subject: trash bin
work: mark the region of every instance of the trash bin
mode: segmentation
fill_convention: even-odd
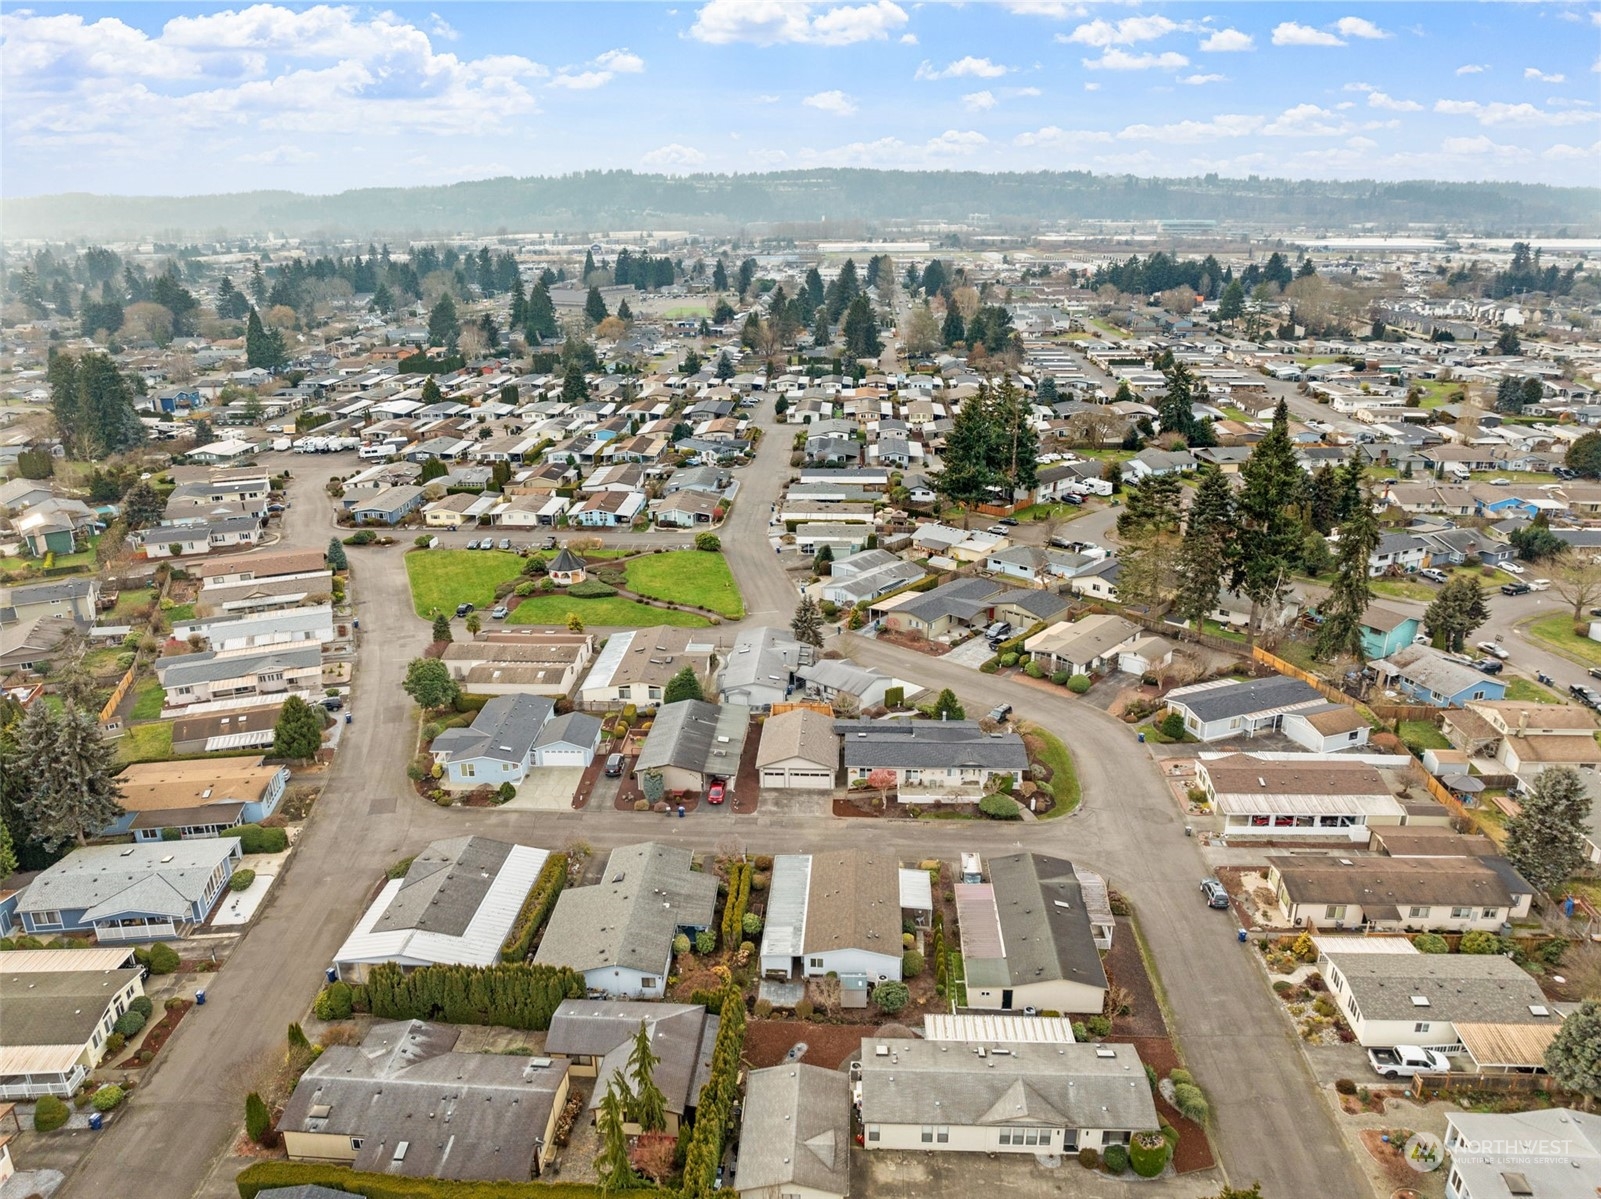
[[[1184,834],[1187,838],[1193,836],[1193,826],[1185,825],[1184,828]]]
[[[685,807],[681,802],[677,807],[677,814],[679,818],[684,818],[686,813]]]
[[[206,991],[203,989],[198,989],[195,994],[195,1002],[197,1006],[203,1006],[206,1002]]]
[[[1144,744],[1146,740],[1146,736],[1144,732],[1140,732],[1136,735],[1138,736],[1138,741],[1140,744]]]
[[[1247,941],[1248,937],[1247,931],[1243,928],[1237,929],[1237,938],[1238,942],[1243,944]]]
[[[88,1120],[88,1126],[91,1130],[98,1131],[102,1130],[104,1122],[103,1114],[97,1111],[89,1113]]]
[[[337,972],[337,968],[333,966],[325,967],[325,977],[327,982],[332,983],[336,981],[338,976]]]
[[[352,724],[353,718],[353,713],[346,711],[344,721],[346,725]]]
[[[353,628],[359,630],[360,626],[359,618],[355,618],[353,621]]]

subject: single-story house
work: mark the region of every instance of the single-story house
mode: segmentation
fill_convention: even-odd
[[[1071,1044],[1011,1042],[998,1054],[992,1041],[938,1042],[866,1037],[853,1067],[864,1145],[869,1152],[880,1149],[1062,1155],[1128,1144],[1135,1132],[1156,1130],[1158,1119],[1141,1060],[1133,1045],[1106,1043]]]
[[[469,727],[445,730],[431,743],[430,754],[444,769],[442,780],[448,787],[467,788],[523,783],[532,769],[557,766],[588,767],[599,746],[602,728],[600,718],[579,712],[556,716],[554,701],[547,696],[521,693],[495,696],[486,703]]]
[[[330,1045],[302,1075],[277,1124],[290,1160],[335,1162],[363,1171],[415,1178],[525,1182],[541,1173],[558,1151],[556,1131],[571,1088],[565,1061],[543,1056],[454,1052],[461,1031],[453,1026],[413,1020],[374,1024],[359,1045]]]
[[[640,710],[654,709],[661,701],[667,682],[686,665],[700,678],[709,676],[713,654],[718,650],[714,636],[707,631],[669,626],[659,626],[619,631],[611,635],[593,663],[579,690],[584,708],[601,709],[633,703]]]
[[[490,695],[531,694],[555,697],[568,694],[594,653],[594,634],[532,628],[481,633],[470,641],[455,641],[446,646],[442,658],[466,692]]]
[[[1400,613],[1379,604],[1370,604],[1361,618],[1360,625],[1363,657],[1368,660],[1385,657],[1412,644],[1419,633],[1420,618]]]
[[[1065,671],[1071,675],[1107,673],[1118,670],[1120,650],[1141,634],[1141,626],[1113,614],[1088,615],[1074,622],[1061,622],[1054,624],[1025,640],[1024,648],[1047,675]]]
[[[760,783],[763,788],[780,788],[830,789],[835,785],[840,755],[840,739],[835,730],[832,716],[809,708],[796,708],[767,719],[762,727],[756,760]]]
[[[1274,675],[1252,680],[1218,680],[1176,688],[1166,694],[1165,701],[1169,709],[1182,715],[1187,732],[1203,741],[1214,741],[1240,736],[1248,737],[1279,728],[1286,713],[1320,706],[1327,702],[1323,694],[1305,682],[1283,676]]]
[[[153,667],[166,693],[165,706],[175,708],[224,699],[317,692],[322,690],[322,657],[319,645],[309,643],[267,648],[256,652],[223,654],[215,651],[158,659]]]
[[[184,935],[207,919],[225,891],[242,854],[240,838],[228,836],[151,844],[111,844],[81,847],[41,872],[20,896],[16,910],[24,931],[36,937],[91,931],[101,943],[171,939]]]
[[[166,831],[175,828],[183,839],[218,836],[222,829],[265,820],[275,812],[289,781],[288,767],[265,765],[262,757],[232,757],[224,759],[137,763],[127,766],[116,779],[125,813],[100,833],[106,838],[131,833],[136,842],[161,841]]]
[[[90,576],[0,587],[0,624],[20,623],[38,617],[64,617],[82,626],[94,624],[101,585],[97,577]]]
[[[177,755],[212,753],[226,749],[265,748],[274,744],[276,723],[280,714],[280,705],[272,704],[264,706],[180,716],[173,719],[173,752]]]
[[[1006,775],[1020,784],[1030,767],[1024,740],[1016,733],[989,734],[975,721],[888,721],[838,721],[835,728],[843,737],[843,759],[848,781],[865,780],[877,769],[893,774],[901,802],[969,801],[974,797],[969,792],[986,789],[995,776]]]
[[[889,693],[899,688],[904,701],[925,691],[920,685],[884,674],[875,667],[862,666],[848,659],[823,658],[799,668],[796,673],[805,685],[807,698],[816,698],[833,704],[845,696],[853,697],[861,708],[868,708],[886,704]]]
[[[19,951],[8,953],[0,977],[0,1005],[6,1016],[0,1024],[0,1100],[34,1099],[47,1094],[69,1099],[104,1056],[103,1048],[117,1021],[142,992],[143,969],[118,964],[76,969],[81,954],[97,955],[104,961],[127,956],[125,949],[73,951]],[[60,962],[30,961],[24,968],[21,958],[48,953]]]
[[[603,491],[588,496],[568,511],[567,515],[570,525],[593,527],[628,527],[646,506],[646,497],[642,491]]]
[[[852,1091],[850,1077],[839,1071],[798,1062],[752,1071],[748,1074],[741,1132],[742,1153],[734,1182],[741,1199],[767,1199],[774,1194],[812,1199],[846,1199],[850,1192],[850,1147],[852,1136]]]
[[[1445,1199],[1560,1199],[1601,1194],[1601,1116],[1571,1109],[1552,1109],[1500,1114],[1448,1111],[1443,1145],[1451,1160],[1445,1176]]]
[[[1368,857],[1347,859],[1269,855],[1268,879],[1288,920],[1295,926],[1365,927],[1412,932],[1497,931],[1510,920],[1526,915],[1533,892],[1514,896],[1496,865],[1481,857],[1423,858]]]
[[[667,792],[700,792],[716,777],[724,780],[732,793],[751,719],[751,710],[743,704],[713,704],[697,700],[686,700],[661,706],[635,762],[635,772],[660,771]]]
[[[1329,839],[1338,842],[1367,843],[1370,825],[1404,823],[1405,811],[1376,767],[1349,759],[1298,756],[1289,760],[1271,760],[1244,753],[1202,759],[1197,765],[1196,781],[1225,823],[1225,832],[1231,839],[1258,837]]]
[[[1427,645],[1412,645],[1374,663],[1374,667],[1382,677],[1392,679],[1399,690],[1416,700],[1442,707],[1461,707],[1471,700],[1499,700],[1505,697],[1506,683],[1499,678],[1484,674],[1468,664],[1458,661]]]
[[[714,875],[692,870],[692,854],[687,850],[648,842],[612,850],[599,884],[564,889],[552,912],[535,958],[537,964],[571,967],[584,975],[587,990],[618,998],[661,997],[665,992],[673,937],[680,932],[692,933],[710,927],[715,917],[717,881]]]
[[[389,486],[370,496],[363,496],[347,501],[347,508],[355,521],[362,524],[377,523],[394,526],[421,507],[426,500],[423,488],[411,485]]]
[[[462,836],[433,842],[414,858],[403,877],[388,880],[333,958],[341,978],[350,983],[364,983],[373,964],[394,963],[405,969],[438,964],[489,966],[499,961],[500,950],[512,930],[523,903],[549,858],[548,850],[478,836]]]
[[[242,615],[230,614],[225,617],[174,623],[172,635],[175,640],[186,641],[199,636],[209,649],[216,651],[232,651],[306,642],[325,644],[334,640],[336,628],[331,604],[311,606]]]
[[[794,670],[812,661],[817,652],[812,646],[799,642],[789,630],[759,626],[740,631],[724,661],[718,679],[718,698],[724,702],[743,704],[757,712],[765,712],[788,699],[794,687]]]
[[[0,676],[15,671],[37,671],[44,673],[60,653],[68,634],[78,630],[78,626],[66,617],[35,616],[23,621],[0,623]]]
[[[1099,1015],[1103,1009],[1108,984],[1080,883],[1071,862],[1035,853],[1021,853],[987,858],[989,881],[955,885],[969,1008],[1006,1011],[1043,1010]]]
[[[478,525],[481,517],[489,514],[499,502],[498,497],[466,491],[459,491],[445,496],[438,500],[427,503],[424,508],[426,527],[456,529]]]
[[[902,895],[899,862],[869,850],[844,850],[824,853],[781,855],[775,858],[760,953],[763,974],[778,977],[821,977],[828,974],[874,983],[902,978]]]
[[[1371,727],[1352,705],[1331,702],[1321,705],[1285,713],[1281,723],[1281,730],[1290,739],[1313,753],[1330,753],[1349,748],[1359,748],[1367,745]]]
[[[595,1078],[588,1107],[592,1112],[599,1107],[614,1074],[629,1082],[628,1061],[642,1024],[657,1060],[651,1077],[663,1095],[667,1132],[674,1135],[697,1107],[701,1091],[707,1080],[720,1020],[699,1004],[669,1004],[620,999],[565,999],[557,1008],[546,1037],[545,1051],[564,1060],[574,1076]],[[625,1132],[639,1132],[637,1125],[625,1124]]]

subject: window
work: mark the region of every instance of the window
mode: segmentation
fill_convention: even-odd
[[[1327,905],[1325,909],[1325,919],[1332,920],[1340,920],[1344,918],[1346,913],[1346,905]]]
[[[645,976],[641,978],[641,987],[648,989],[655,988],[658,984],[658,979],[650,976]]]
[[[1429,914],[1430,909],[1426,906],[1413,906],[1409,908],[1408,914],[1410,918],[1426,918]]]
[[[358,1151],[362,1149],[364,1142],[364,1137],[349,1137],[350,1148],[354,1151]]]
[[[1428,1022],[1416,1022],[1414,1025],[1414,1033],[1424,1034],[1430,1032],[1431,1024]]]
[[[950,1135],[948,1126],[936,1126],[936,1139],[937,1143],[949,1143]]]
[[[460,772],[463,777],[471,778],[475,777],[476,771],[475,763],[465,762],[460,764]]]
[[[808,959],[809,968],[813,968],[820,969],[824,967],[824,959],[820,957],[813,957]]]
[[[63,924],[60,911],[38,911],[32,915],[32,923],[34,927],[59,927]]]
[[[1487,907],[1482,910],[1482,917],[1485,919],[1493,919],[1497,917],[1499,913],[1499,909],[1490,907]]]
[[[867,1125],[866,1138],[868,1142],[876,1142],[880,1141],[880,1126],[875,1124]]]
[[[1471,919],[1474,911],[1471,907],[1453,907],[1451,910],[1451,919]]]
[[[922,1126],[921,1129],[920,1139],[922,1143],[932,1143],[934,1138],[934,1130],[933,1126]]]

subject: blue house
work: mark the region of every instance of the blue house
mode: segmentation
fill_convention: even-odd
[[[242,855],[241,840],[235,836],[139,845],[113,844],[80,848],[39,874],[22,895],[16,908],[25,933],[37,936],[92,932],[101,944],[180,938],[206,920],[224,893]]]
[[[433,741],[430,752],[443,771],[445,786],[464,788],[521,784],[533,769],[541,767],[588,767],[598,749],[602,725],[598,718],[578,712],[555,716],[553,700],[544,696],[518,694],[495,697],[487,702],[469,727],[445,730]]]
[[[1412,645],[1393,654],[1387,659],[1373,663],[1381,675],[1389,676],[1398,690],[1417,701],[1443,707],[1461,706],[1471,700],[1502,700],[1505,696],[1506,684],[1498,678],[1484,674],[1466,663],[1459,661],[1425,645]]]
[[[132,834],[136,842],[160,842],[168,829],[176,830],[182,839],[220,836],[224,830],[242,824],[259,823],[274,814],[286,789],[290,773],[287,767],[264,765],[261,757],[232,758],[132,764],[117,778],[125,814],[99,835],[109,837]]]
[[[1361,627],[1363,655],[1368,660],[1384,658],[1413,644],[1420,627],[1419,618],[1402,614],[1378,604],[1370,604],[1362,618]]]

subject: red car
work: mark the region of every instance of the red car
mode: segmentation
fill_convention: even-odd
[[[714,805],[719,805],[723,803],[725,798],[725,782],[721,780],[714,780],[709,787],[707,795],[707,802]]]

